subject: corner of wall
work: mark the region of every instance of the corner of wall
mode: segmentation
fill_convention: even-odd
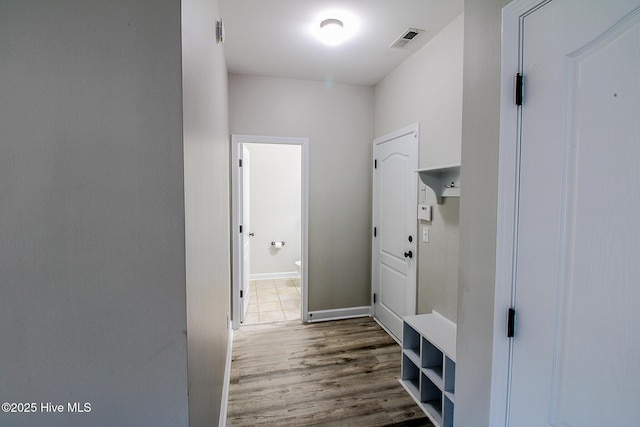
[[[455,411],[456,425],[464,426],[488,425],[491,388],[494,289],[495,283],[495,259],[497,200],[497,178],[500,107],[501,9],[509,0],[477,0],[465,2],[464,25],[464,71],[462,145],[462,183],[460,211],[460,260],[459,271],[457,359],[456,372],[456,402]]]
[[[216,425],[224,408],[225,371],[229,341],[230,288],[230,227],[228,93],[228,77],[223,46],[215,42],[212,29],[216,18],[220,17],[219,0],[182,0],[183,108],[186,271],[189,398],[189,425]]]

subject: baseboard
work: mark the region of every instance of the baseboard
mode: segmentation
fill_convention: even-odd
[[[294,278],[298,278],[302,275],[296,271],[289,272],[265,273],[250,274],[250,280],[264,280],[273,279]]]
[[[347,308],[326,310],[310,311],[308,313],[308,322],[317,322],[335,320],[364,317],[371,317],[371,306],[362,306],[360,307],[353,307]]]
[[[223,385],[222,396],[220,410],[220,414],[218,426],[221,427],[225,427],[227,419],[227,413],[229,397],[229,389],[230,385],[232,354],[233,334],[233,330],[230,323],[228,337],[227,356],[226,354],[225,371]]]

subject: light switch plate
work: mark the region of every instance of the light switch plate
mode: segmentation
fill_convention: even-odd
[[[424,243],[428,243],[429,241],[429,228],[425,226],[422,229],[422,239]]]

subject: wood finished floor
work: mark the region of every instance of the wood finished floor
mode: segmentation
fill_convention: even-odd
[[[327,426],[388,427],[431,426],[427,418],[399,383],[401,349],[397,344],[371,317],[309,324],[303,324],[297,321],[245,326],[234,332],[227,426]]]

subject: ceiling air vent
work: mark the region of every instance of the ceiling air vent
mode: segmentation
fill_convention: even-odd
[[[421,33],[425,31],[424,30],[413,28],[409,28],[404,31],[402,35],[395,40],[389,47],[396,48],[404,48]]]

